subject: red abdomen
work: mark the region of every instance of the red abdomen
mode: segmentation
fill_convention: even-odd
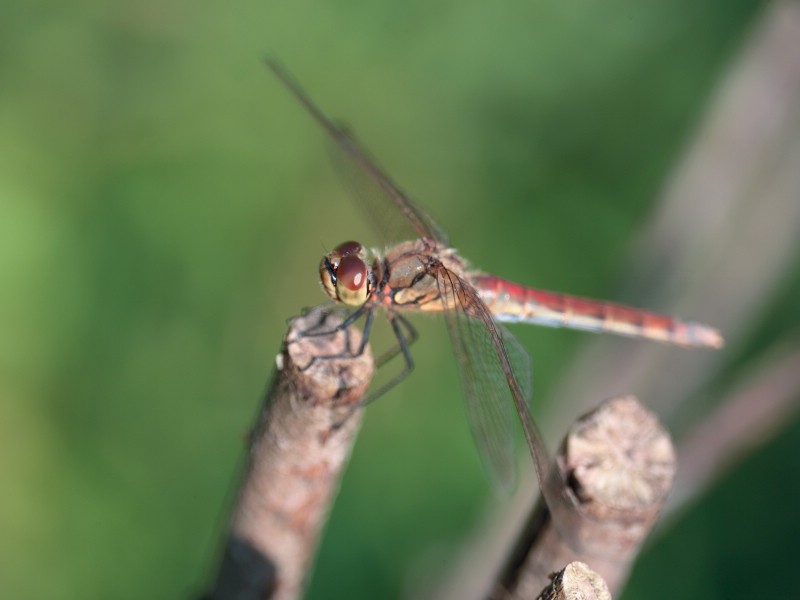
[[[470,279],[497,320],[507,322],[523,322],[558,327],[564,327],[650,339],[685,346],[719,348],[725,343],[719,332],[711,327],[609,302],[599,301],[526,287],[491,275],[477,275]]]

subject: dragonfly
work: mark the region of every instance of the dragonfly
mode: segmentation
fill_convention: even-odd
[[[362,341],[356,353],[363,352],[377,310],[385,312],[398,343],[379,363],[401,354],[405,362],[404,370],[369,397],[374,399],[404,379],[415,366],[409,347],[419,336],[405,315],[416,313],[443,313],[464,388],[468,418],[476,445],[491,477],[501,488],[512,484],[515,473],[513,421],[516,412],[538,477],[542,494],[551,511],[564,501],[559,484],[551,484],[549,455],[528,404],[532,395],[531,361],[525,349],[501,323],[527,323],[610,333],[691,347],[722,348],[724,339],[715,328],[621,305],[527,287],[472,268],[450,244],[447,235],[420,205],[409,197],[372,159],[352,135],[325,115],[278,62],[267,58],[267,65],[293,96],[331,138],[359,184],[355,198],[388,236],[400,229],[407,238],[383,251],[368,249],[356,241],[343,242],[322,258],[319,269],[321,286],[333,302],[352,311],[336,329],[345,329],[364,317]]]

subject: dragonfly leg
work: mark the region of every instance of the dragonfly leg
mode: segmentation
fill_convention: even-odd
[[[405,328],[405,344],[410,347],[418,338],[418,332],[406,318],[400,315],[395,315],[398,324]],[[376,361],[376,366],[380,368],[395,357],[402,352],[402,345],[398,340],[398,343],[380,356]]]
[[[313,337],[331,335],[339,331],[347,329],[365,313],[368,309],[367,305],[363,305],[354,311],[336,326],[328,328],[323,327],[327,322],[327,320],[333,311],[324,306],[320,311],[321,314],[319,322],[315,325],[299,333],[300,337]],[[373,312],[369,310],[369,313]]]
[[[418,338],[417,330],[402,316],[395,314],[389,313],[388,317],[393,331],[397,339],[397,346],[384,354],[381,359],[387,357],[391,358],[401,353],[404,358],[405,366],[402,371],[377,389],[371,392],[360,402],[352,407],[343,417],[333,424],[334,429],[340,427],[360,408],[376,400],[404,380],[413,370],[414,362],[410,352],[409,345]],[[403,326],[407,331],[402,331]]]
[[[318,324],[300,333],[300,337],[314,337],[334,334],[342,330],[346,336],[345,341],[346,350],[335,354],[315,356],[308,364],[300,368],[301,371],[305,371],[317,362],[317,360],[325,360],[345,358],[354,358],[362,355],[368,341],[374,319],[374,311],[370,308],[362,306],[351,314],[337,326],[319,331],[316,328],[323,326],[327,320],[329,313],[324,314],[321,318]],[[366,316],[361,341],[357,349],[353,352],[350,335],[351,327],[357,319],[366,313]]]
[[[374,318],[374,310],[367,310],[364,326],[362,331],[361,340],[358,348],[355,353],[350,353],[354,357],[358,357],[363,354],[369,339]],[[349,338],[348,340],[348,350],[350,347]],[[351,330],[347,329],[348,333]]]
[[[398,354],[402,354],[405,364],[403,370],[376,390],[372,391],[368,395],[359,405],[362,406],[371,403],[394,387],[407,377],[414,370],[414,362],[409,348],[410,344],[418,338],[417,333],[414,327],[402,316],[395,314],[389,313],[389,320],[393,331],[398,342],[396,347],[390,350],[380,358],[382,359],[388,355],[391,358]],[[405,326],[406,332],[402,331]]]

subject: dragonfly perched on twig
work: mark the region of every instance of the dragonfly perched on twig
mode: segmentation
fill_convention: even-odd
[[[531,394],[531,366],[528,354],[500,322],[520,322],[611,333],[693,347],[720,348],[724,342],[719,332],[711,327],[616,304],[536,289],[471,269],[463,258],[451,247],[445,232],[378,167],[351,135],[328,118],[278,63],[267,59],[267,65],[322,128],[331,136],[341,154],[373,190],[357,195],[357,199],[384,230],[405,229],[409,238],[381,252],[352,241],[341,244],[321,260],[319,272],[323,288],[333,301],[353,310],[338,328],[348,327],[364,317],[364,337],[359,352],[364,350],[377,308],[385,311],[398,343],[393,355],[402,354],[406,368],[370,397],[374,397],[400,382],[414,366],[409,346],[418,336],[405,314],[429,312],[444,314],[465,390],[467,411],[474,438],[489,469],[501,486],[510,483],[514,475],[513,410],[515,406],[547,502],[552,509],[559,492],[547,489],[546,482],[550,466],[547,452],[528,405]]]

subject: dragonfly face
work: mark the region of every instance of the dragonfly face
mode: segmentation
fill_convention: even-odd
[[[365,304],[375,290],[375,279],[372,270],[368,268],[366,252],[361,243],[350,241],[341,244],[323,258],[319,269],[321,282],[326,293],[335,301],[353,307],[359,307]]]

